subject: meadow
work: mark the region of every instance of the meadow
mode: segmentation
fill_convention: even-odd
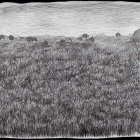
[[[105,37],[96,36],[94,42],[87,41],[83,42],[75,39],[74,41],[61,43],[56,39],[47,39],[49,45],[44,44],[42,40],[39,40],[35,42],[28,42],[25,40],[0,40],[0,136],[10,136],[23,137],[27,136],[31,137],[36,136],[87,136],[100,136],[121,135],[132,135],[136,133],[140,134],[140,82],[139,49],[139,45],[135,45],[131,40],[129,36],[121,36],[120,38],[103,36]]]

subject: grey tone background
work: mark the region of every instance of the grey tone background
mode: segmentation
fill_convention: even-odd
[[[69,1],[71,2],[39,3],[28,3],[24,4],[10,3],[4,3],[0,4],[0,34],[4,34],[8,35],[11,34],[19,36],[38,35],[57,35],[74,36],[78,36],[84,33],[93,34],[104,33],[107,35],[114,35],[115,32],[120,32],[124,35],[130,34],[139,27],[140,23],[140,17],[139,19],[140,11],[140,3],[124,2],[113,2],[101,1],[103,2],[95,1],[87,1],[89,2],[83,1]]]

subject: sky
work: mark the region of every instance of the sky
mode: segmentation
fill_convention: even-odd
[[[140,3],[129,2],[117,1],[119,2],[97,1],[69,1],[71,2],[67,2],[37,3],[28,3],[24,4],[10,3],[0,3],[0,34],[9,35],[11,34],[15,36],[41,36],[45,35],[58,36],[79,36],[84,33],[91,35],[101,34],[102,33],[108,35],[114,35],[117,31],[124,35],[132,34],[136,29],[140,28]]]

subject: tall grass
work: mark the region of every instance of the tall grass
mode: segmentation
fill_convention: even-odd
[[[139,77],[139,65],[137,59],[136,52],[128,50],[127,52],[119,53],[109,48],[100,47],[101,44],[96,43],[89,43],[73,42],[62,46],[54,42],[54,46],[47,48],[46,52],[41,44],[43,44],[38,42],[30,46],[18,45],[17,50],[14,44],[9,43],[7,47],[0,48],[1,53],[0,76],[0,135],[5,136],[9,135],[16,136],[76,136],[109,136],[114,134],[121,135],[131,135],[136,132],[139,133],[139,107],[140,109],[139,86],[140,82]],[[108,42],[100,42],[105,44]],[[112,42],[112,46],[116,44]]]

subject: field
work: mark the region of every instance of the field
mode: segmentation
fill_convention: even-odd
[[[33,42],[29,43],[25,41],[21,41],[15,40],[11,41],[5,40],[0,41],[0,135],[3,136],[29,137],[38,136],[99,136],[122,135],[132,135],[135,133],[140,133],[140,79],[139,75],[140,69],[138,52],[139,48],[127,37],[123,36],[119,38],[113,37],[95,37],[95,42],[86,42],[74,41],[69,43],[61,44],[54,40],[57,39],[48,39],[49,46],[42,45],[42,41]]]

